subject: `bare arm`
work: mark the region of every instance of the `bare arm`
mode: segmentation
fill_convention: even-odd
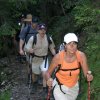
[[[26,27],[21,30],[23,31],[20,31],[19,38],[20,38],[19,45],[19,53],[22,55],[24,55],[23,47],[24,45],[27,32],[27,27]]]
[[[52,54],[52,55],[56,55],[56,50],[54,48],[50,49],[50,50]]]
[[[87,63],[87,59],[85,54],[82,52],[81,53],[81,58],[82,60],[81,65],[84,75],[87,79],[87,81],[92,81],[93,79],[93,75],[92,74],[90,75],[88,74],[89,68]]]
[[[50,52],[51,50],[52,55],[56,55],[55,45],[54,42],[50,36],[50,40],[53,42],[49,45]]]
[[[33,36],[31,37],[30,38],[27,43],[25,47],[25,51],[31,53],[33,53],[33,47],[32,49],[33,43]]]
[[[52,60],[49,68],[47,72],[46,73],[47,86],[49,86],[49,89],[52,85],[53,79],[52,80],[51,76],[55,69],[58,65],[59,59],[59,54],[56,54]]]
[[[81,65],[85,78],[89,69],[88,67],[86,55],[82,52],[81,53],[81,58],[82,60]]]
[[[53,58],[49,67],[48,71],[46,73],[46,79],[47,81],[50,77],[51,79],[51,76],[53,72],[58,65],[59,59],[59,55],[57,53]]]
[[[21,55],[24,55],[23,47],[24,43],[24,40],[20,39],[19,46],[19,50],[21,51],[19,51]]]

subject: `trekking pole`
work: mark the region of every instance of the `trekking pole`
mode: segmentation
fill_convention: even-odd
[[[50,100],[51,88],[49,86],[48,90],[47,99],[45,100]]]
[[[90,81],[88,81],[88,100],[90,100],[90,93],[91,95],[90,90]]]
[[[32,79],[32,57],[33,56],[29,55],[29,75],[30,73],[29,78],[29,82],[28,86],[29,90],[29,95],[28,100],[30,100],[31,96],[30,97],[31,91]]]
[[[90,100],[91,91],[90,88],[90,81],[88,81],[88,100]],[[91,71],[88,71],[89,76],[91,73]]]

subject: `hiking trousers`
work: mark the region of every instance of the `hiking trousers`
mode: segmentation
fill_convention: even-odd
[[[55,79],[53,84],[56,86],[54,87],[53,93],[55,100],[76,100],[79,92],[79,85],[78,82],[75,84],[75,86],[71,88],[68,87],[64,85],[61,85],[61,89],[60,89],[60,87]],[[61,90],[62,89],[62,91]],[[62,92],[62,91],[64,91]],[[63,92],[65,92],[63,93]],[[64,94],[65,93],[65,94]]]

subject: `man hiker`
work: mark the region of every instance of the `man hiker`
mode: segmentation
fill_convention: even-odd
[[[29,81],[29,71],[30,73],[29,69],[30,71],[29,66],[29,53],[25,52],[24,47],[25,49],[25,46],[27,43],[30,37],[37,33],[37,27],[38,21],[37,17],[32,17],[31,13],[30,15],[29,13],[26,18],[24,20],[26,24],[26,25],[21,31],[19,36],[20,40],[19,45],[19,51],[20,55],[26,55],[27,66],[28,70],[27,68],[28,72],[28,83]]]
[[[47,89],[46,85],[45,74],[48,69],[49,64],[48,63],[48,51],[49,53],[48,48],[49,48],[53,56],[54,55],[56,54],[55,47],[54,43],[51,37],[46,34],[47,28],[45,24],[41,23],[42,24],[39,24],[37,28],[38,34],[35,34],[37,35],[31,37],[28,42],[25,49],[26,51],[33,55],[32,60],[32,78],[33,82],[32,93],[34,93],[37,85],[36,80],[37,82],[37,78],[35,77],[37,77],[41,74],[42,74],[43,80],[43,90],[40,94],[40,95],[44,95],[47,94]]]
[[[25,23],[26,21],[26,26],[22,29],[19,36],[20,40],[19,46],[20,50],[19,51],[21,55],[24,55],[24,52],[23,47],[24,43],[28,41],[28,40],[33,34],[37,32],[36,27],[37,29],[38,19],[36,18],[32,18],[32,15],[30,14],[28,14],[25,20],[24,18]]]

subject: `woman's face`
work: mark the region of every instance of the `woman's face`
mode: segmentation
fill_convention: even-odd
[[[67,44],[65,44],[65,50],[70,53],[75,53],[77,50],[77,42],[71,41],[73,42],[71,42]]]

